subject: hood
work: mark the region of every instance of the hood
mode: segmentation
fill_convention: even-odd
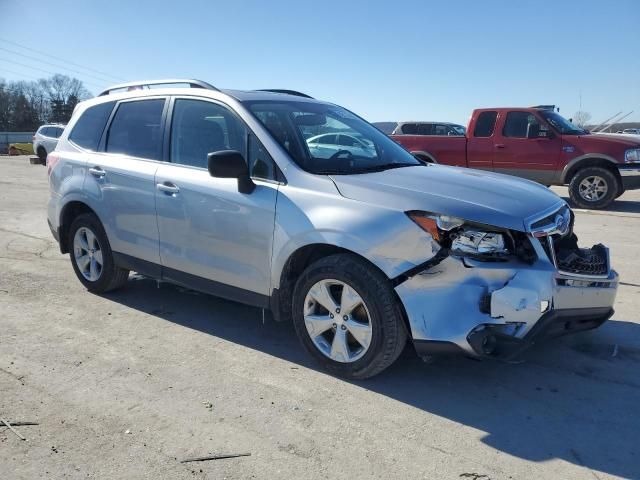
[[[613,145],[625,148],[640,148],[640,136],[628,134],[617,134],[609,133],[605,134],[595,133],[588,135],[571,136],[567,135],[563,136],[564,140],[569,141],[575,138],[579,141],[586,142],[593,146],[600,145],[605,146],[610,145],[609,146]]]
[[[405,211],[420,210],[460,217],[467,220],[499,227],[521,231],[525,230],[525,219],[564,204],[563,200],[547,188],[537,183],[510,176],[477,170],[431,164],[427,166],[420,166],[391,169],[381,172],[353,175],[335,175],[331,177],[340,193],[347,198]]]

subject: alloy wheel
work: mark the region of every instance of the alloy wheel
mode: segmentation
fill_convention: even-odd
[[[101,276],[103,268],[103,258],[101,246],[95,234],[89,228],[83,227],[76,231],[73,242],[74,256],[78,269],[86,280],[93,282],[97,281]]]
[[[602,177],[593,175],[595,176],[588,176],[581,181],[579,185],[579,193],[582,198],[590,202],[595,202],[600,200],[605,197],[608,191],[608,186],[606,181]]]
[[[314,344],[323,355],[337,362],[346,363],[354,362],[363,357],[368,350],[371,343],[372,333],[371,317],[363,299],[351,286],[344,282],[333,279],[325,279],[318,282],[311,287],[306,295],[304,305],[304,320],[307,331]]]

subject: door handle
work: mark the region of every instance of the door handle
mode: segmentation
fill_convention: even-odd
[[[100,167],[96,167],[89,168],[89,173],[95,177],[100,178],[104,177],[106,174],[106,172]]]
[[[166,182],[162,183],[159,183],[156,185],[157,189],[169,195],[173,195],[178,194],[180,190],[177,186],[170,182]]]
[[[505,147],[505,145],[503,144],[495,144],[495,147],[500,149],[504,149]]]

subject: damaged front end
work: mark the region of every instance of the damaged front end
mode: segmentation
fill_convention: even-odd
[[[433,258],[395,279],[395,289],[405,308],[416,350],[423,356],[446,353],[465,353],[470,355],[510,358],[542,339],[598,327],[612,315],[618,280],[618,274],[610,268],[608,249],[602,245],[582,250],[573,231],[573,212],[564,203],[551,211],[526,221],[522,233],[448,217],[441,221],[439,216],[422,212],[408,212],[409,217],[431,235],[441,248]]]

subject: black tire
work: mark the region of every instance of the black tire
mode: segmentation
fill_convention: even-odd
[[[610,205],[618,195],[622,188],[618,179],[612,171],[602,167],[587,167],[580,170],[573,176],[569,185],[569,195],[572,202],[575,206],[585,209],[603,209]],[[598,177],[603,181],[607,189],[605,194],[600,198],[594,200],[590,200],[581,194],[580,190],[580,186],[583,181],[590,177]]]
[[[45,149],[41,146],[37,148],[37,155],[43,165],[46,164],[47,153]]]
[[[400,305],[388,280],[383,274],[365,261],[351,254],[337,254],[320,259],[306,268],[296,283],[293,295],[293,321],[297,335],[306,350],[326,369],[336,375],[352,379],[363,379],[374,376],[392,364],[402,352],[406,343],[407,335]],[[360,358],[349,363],[339,362],[324,355],[314,343],[306,328],[304,317],[305,299],[310,289],[318,282],[327,279],[331,279],[346,283],[362,298],[369,315],[369,323],[371,327],[371,340],[365,354]]]
[[[112,251],[107,237],[103,227],[99,219],[93,213],[86,213],[78,216],[73,221],[69,230],[68,242],[72,266],[76,275],[80,281],[90,292],[97,293],[104,293],[121,287],[125,285],[128,279],[129,271],[118,267],[114,263]],[[98,278],[94,282],[85,277],[81,271],[76,259],[76,254],[74,246],[74,240],[76,232],[81,229],[86,229],[93,233],[97,239],[102,255],[102,267]]]

